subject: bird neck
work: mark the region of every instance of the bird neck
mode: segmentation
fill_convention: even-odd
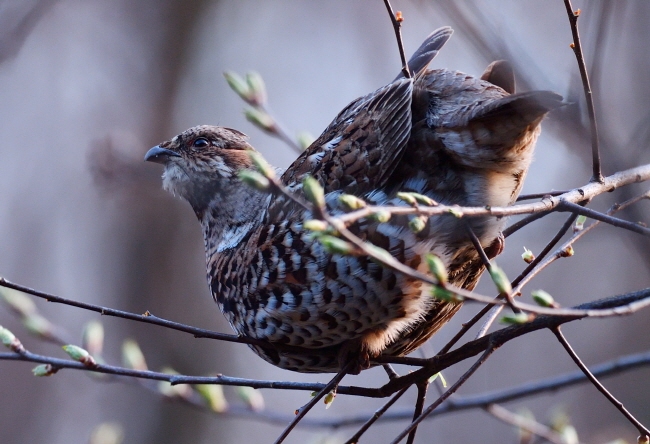
[[[215,192],[206,207],[202,209],[195,208],[195,212],[202,226],[207,257],[237,247],[250,231],[254,229],[262,223],[272,195],[260,192],[242,183],[238,179],[226,182]]]

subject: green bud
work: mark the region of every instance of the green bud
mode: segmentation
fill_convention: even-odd
[[[251,410],[256,412],[263,411],[265,407],[264,399],[260,391],[255,389],[251,387],[243,386],[238,386],[236,389],[238,395],[247,405]]]
[[[277,129],[276,126],[275,120],[267,113],[265,111],[254,108],[248,108],[244,110],[244,114],[247,120],[249,121],[259,128],[269,133],[275,133]]]
[[[335,390],[331,390],[324,398],[324,404],[326,405],[326,409],[329,409],[333,403],[335,399],[336,395],[336,391]]]
[[[122,345],[122,359],[124,366],[131,369],[144,371],[148,370],[145,358],[137,342],[131,339],[127,339]]]
[[[65,345],[61,348],[74,360],[82,363],[88,367],[94,367],[97,365],[95,361],[89,353],[84,349],[75,345]]]
[[[447,388],[447,384],[446,380],[443,375],[442,372],[438,372],[430,377],[428,380],[429,383],[431,383],[435,381],[435,380],[439,378],[443,387],[443,388]]]
[[[53,328],[52,324],[44,317],[37,313],[31,313],[23,318],[23,324],[28,331],[33,334],[46,338],[50,338],[52,334]]]
[[[512,287],[510,282],[505,274],[501,268],[496,265],[492,265],[489,269],[489,273],[499,292],[508,294],[512,291]]]
[[[412,232],[417,233],[421,232],[426,226],[426,222],[427,224],[428,217],[423,215],[417,215],[412,218],[409,222],[409,228],[410,228]]]
[[[253,151],[249,151],[248,153],[251,160],[259,173],[261,173],[265,178],[271,179],[275,177],[275,170],[264,158],[259,152]]]
[[[246,81],[240,76],[238,74],[231,71],[227,71],[223,73],[223,74],[228,84],[234,92],[236,92],[245,102],[250,102],[251,98],[251,93],[250,88]]]
[[[388,262],[394,259],[392,255],[386,250],[373,244],[366,242],[365,245],[377,259],[383,262]]]
[[[339,201],[345,205],[348,209],[352,210],[356,210],[364,208],[367,206],[367,203],[363,200],[355,196],[348,194],[343,194],[339,196]]]
[[[445,285],[448,281],[448,273],[444,264],[442,260],[436,255],[430,253],[425,256],[425,259],[432,275],[437,279],[439,283]]]
[[[90,321],[85,325],[83,333],[83,338],[82,343],[85,349],[89,351],[93,355],[101,355],[103,349],[104,335],[104,329],[102,323],[98,321]]]
[[[329,253],[334,254],[340,254],[344,255],[349,254],[355,251],[354,245],[348,242],[331,235],[321,235],[317,237],[318,240]]]
[[[550,294],[543,290],[535,290],[531,292],[531,296],[538,305],[545,307],[557,307],[557,303],[555,302],[553,298]]]
[[[0,298],[4,300],[11,309],[23,317],[36,312],[36,307],[32,299],[23,293],[16,290],[4,287],[0,287]]]
[[[248,86],[249,90],[249,103],[253,105],[258,106],[265,104],[267,100],[266,88],[263,80],[260,74],[256,72],[252,71],[246,74],[246,82]]]
[[[191,386],[184,384],[177,384],[173,385],[169,382],[165,381],[160,381],[158,385],[158,391],[165,396],[172,398],[182,398],[187,399],[191,397],[193,392]],[[179,373],[170,367],[165,367],[160,371],[163,373],[173,375],[178,375]]]
[[[392,215],[389,211],[381,210],[383,211],[378,211],[371,214],[370,217],[380,223],[384,223],[389,221],[390,220]]]
[[[501,318],[501,322],[505,324],[524,324],[529,322],[534,319],[534,315],[521,312],[519,313],[515,313],[508,315],[506,315]]]
[[[316,179],[310,176],[306,176],[303,180],[303,191],[306,197],[312,204],[321,209],[325,208],[325,204],[324,189]]]
[[[411,192],[411,196],[415,198],[418,202],[419,203],[429,206],[436,206],[439,204],[434,200],[425,195],[419,193]]]
[[[533,262],[535,260],[535,256],[532,252],[532,251],[528,249],[524,246],[524,252],[521,256],[524,261],[529,264]]]
[[[315,140],[315,139],[312,134],[306,131],[302,131],[297,134],[297,141],[299,145],[302,149],[303,150],[307,149]]]
[[[218,413],[222,413],[228,411],[228,403],[224,395],[223,389],[221,385],[215,384],[203,384],[195,386],[196,391],[206,400],[211,410]]]
[[[310,231],[321,232],[325,231],[329,228],[329,224],[325,221],[321,220],[310,219],[312,220],[307,220],[303,222],[303,228]]]
[[[247,185],[252,187],[260,191],[265,191],[269,189],[270,185],[270,181],[257,171],[243,170],[238,173],[238,177],[241,181]]]
[[[463,217],[463,215],[462,211],[461,211],[456,208],[449,208],[448,211],[450,214],[459,219]]]
[[[1,326],[0,327],[0,339],[1,343],[11,350],[17,353],[23,353],[25,350],[22,344],[15,336],[11,331]]]
[[[54,368],[51,364],[40,364],[33,368],[32,372],[34,376],[41,377],[50,376],[54,374],[58,371],[58,368]]]
[[[418,202],[417,201],[413,195],[411,194],[413,193],[405,192],[398,192],[396,196],[400,199],[409,204],[410,205],[414,205]]]
[[[578,232],[583,230],[584,228],[584,222],[585,224],[587,218],[583,215],[579,215],[576,220],[573,229],[573,233]]]
[[[461,303],[464,299],[463,297],[452,292],[440,286],[432,286],[431,293],[434,298],[445,302],[456,303]]]

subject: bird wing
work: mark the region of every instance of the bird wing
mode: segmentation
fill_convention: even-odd
[[[324,188],[326,193],[343,189],[348,192],[361,193],[381,186],[392,171],[402,155],[411,131],[411,105],[413,86],[413,79],[400,79],[354,101],[345,107],[315,142],[305,150],[283,174],[282,181],[289,189],[295,191],[301,187],[301,181],[305,175],[310,175],[318,180]]]

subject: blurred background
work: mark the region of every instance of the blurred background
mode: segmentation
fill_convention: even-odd
[[[209,329],[231,332],[207,290],[201,229],[188,205],[161,190],[160,166],[141,162],[146,149],[196,124],[216,124],[236,128],[250,135],[251,143],[276,165],[285,167],[297,156],[289,148],[253,127],[242,115],[243,102],[227,87],[222,71],[258,71],[265,79],[273,113],[293,134],[305,130],[317,135],[348,102],[389,82],[401,68],[392,28],[381,0],[346,1],[158,0],[126,1],[4,0],[0,10],[0,275],[16,282],[77,300],[140,313],[149,310],[157,316]],[[573,104],[547,117],[524,193],[582,186],[591,176],[588,124],[566,11],[561,0],[438,1],[394,0],[393,7],[404,12],[403,37],[408,54],[435,28],[450,24],[456,32],[432,65],[479,75],[495,59],[510,59],[516,68],[519,90],[542,89],[557,91]],[[163,398],[136,385],[100,382],[80,372],[63,371],[49,378],[32,377],[33,364],[0,361],[0,443],[85,443],[98,424],[120,423],[126,443],[271,443],[285,426],[202,411]],[[605,175],[650,161],[650,3],[645,0],[601,2],[574,1],[574,8],[582,8],[579,24],[598,112]],[[130,337],[139,343],[152,370],[168,365],[185,374],[220,374],[260,379],[327,382],[328,375],[302,375],[280,370],[258,359],[246,346],[192,338],[186,334],[35,300],[38,309],[60,328],[67,341],[79,344],[84,324],[100,319],[106,330],[105,359],[119,365],[121,343]],[[548,290],[564,306],[650,286],[650,245],[648,239],[609,227],[601,227],[575,246],[576,255],[553,265],[527,288]],[[508,343],[461,389],[460,394],[480,393],[574,370],[574,365],[550,333],[542,331]],[[637,433],[591,385],[585,385],[504,405],[511,410],[527,409],[542,423],[563,410],[577,430],[581,442],[604,443],[620,438],[635,443]],[[588,366],[650,348],[647,310],[625,318],[583,321],[565,326],[564,332]],[[469,411],[425,421],[415,442],[518,442],[516,430],[481,411]],[[512,279],[526,266],[520,258],[524,246],[538,253],[567,217],[554,214],[510,237],[499,263]],[[606,384],[645,425],[650,424],[650,369],[645,368],[603,380]],[[331,409],[316,407],[309,417],[336,418],[375,410],[385,401],[339,396]],[[64,357],[60,347],[31,338],[7,308],[0,304],[0,324],[15,332],[30,351]],[[267,409],[288,416],[310,399],[307,392],[262,391]],[[351,436],[355,429],[338,430],[298,428],[287,441],[293,443],[333,442]],[[469,304],[422,350],[433,355],[479,308]],[[649,188],[642,184],[599,197],[592,206],[601,211]],[[407,424],[390,421],[373,427],[363,442],[388,442]],[[387,379],[381,368],[345,379],[344,384],[382,385]],[[650,220],[649,202],[642,202],[621,216],[631,220]],[[414,389],[393,408],[398,412],[413,408]],[[444,372],[452,383],[469,365],[464,363]],[[233,389],[224,389],[231,404],[243,404]],[[483,281],[478,291],[494,295],[491,283]]]

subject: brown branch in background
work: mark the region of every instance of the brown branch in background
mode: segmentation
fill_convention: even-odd
[[[581,77],[584,90],[590,124],[590,128],[592,149],[592,181],[603,183],[603,179],[599,149],[599,139],[593,97],[582,49],[578,29],[578,18],[580,14],[580,10],[574,11],[570,0],[564,0],[567,13],[574,42],[570,45],[576,57]]]
[[[426,397],[427,392],[429,385],[428,379],[417,383],[416,385],[418,391],[412,421],[414,421],[422,414]],[[417,426],[410,431],[408,436],[406,444],[413,444],[414,442],[417,431]]]
[[[496,418],[506,423],[527,431],[542,438],[554,444],[567,444],[567,441],[559,434],[549,427],[529,418],[513,413],[497,404],[490,404],[484,408],[489,413]]]
[[[554,334],[574,362],[597,389],[627,418],[629,422],[635,426],[640,434],[650,438],[650,431],[642,424],[625,408],[623,404],[619,401],[606,389],[581,360],[572,348],[560,330],[560,325],[551,329]]]
[[[405,78],[413,78],[409,68],[405,54],[402,37],[401,36],[401,23],[403,19],[399,10],[396,15],[393,10],[389,0],[383,0],[391,20],[394,30],[399,50],[402,66],[402,71]]]
[[[322,389],[303,407],[296,411],[296,416],[285,429],[275,442],[275,444],[281,444],[306,414],[326,395],[335,389],[339,383],[354,365],[354,361],[351,360],[344,368],[338,372],[334,378]]]
[[[410,387],[405,387],[393,395],[391,399],[387,402],[372,415],[362,426],[351,438],[347,440],[345,444],[356,444],[362,435],[378,420],[382,417],[385,413]]]
[[[441,404],[458,390],[474,373],[499,346],[492,343],[489,343],[487,347],[479,359],[471,366],[469,370],[462,375],[449,389],[434,402],[423,411],[421,415],[417,418],[394,439],[390,444],[397,444],[408,434],[413,430],[430,414]]]

